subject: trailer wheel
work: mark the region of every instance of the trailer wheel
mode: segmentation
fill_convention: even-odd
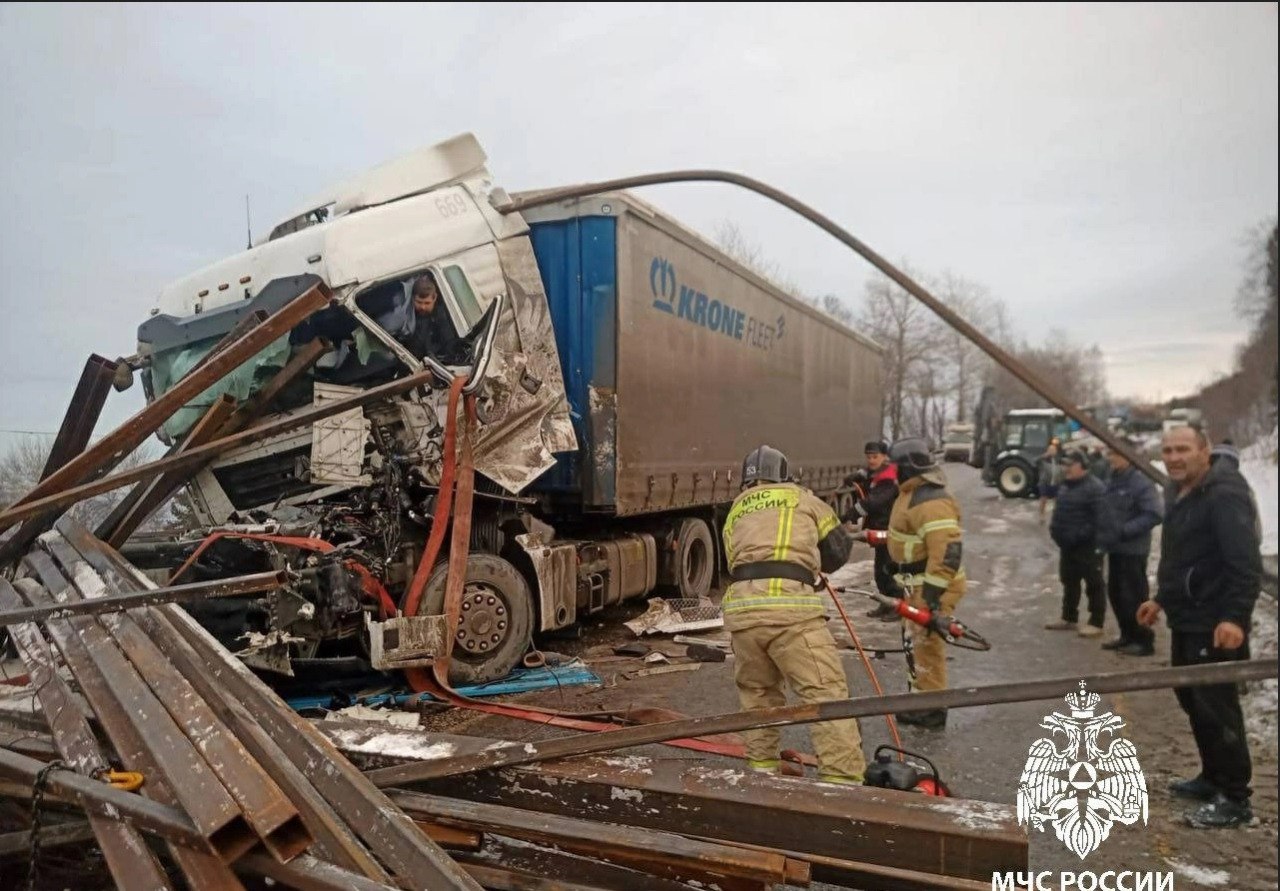
[[[675,579],[680,598],[697,599],[709,595],[714,569],[715,551],[710,529],[704,520],[696,518],[686,518],[679,523],[675,543]]]
[[[1014,498],[1026,497],[1030,493],[1032,486],[1032,477],[1030,469],[1024,464],[1018,461],[1011,461],[998,467],[996,473],[996,481],[998,489],[1005,497]]]
[[[529,646],[533,621],[532,597],[528,584],[519,571],[504,558],[488,554],[470,554],[468,558],[459,624],[454,639],[449,676],[450,683],[455,686],[488,682],[504,677],[519,663]],[[440,563],[428,578],[421,603],[426,614],[443,613],[448,561]]]

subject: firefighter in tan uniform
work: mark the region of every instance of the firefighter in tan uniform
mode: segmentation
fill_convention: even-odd
[[[965,592],[965,577],[962,565],[962,536],[960,508],[946,486],[946,480],[923,438],[906,438],[892,445],[889,457],[898,465],[899,493],[890,516],[887,545],[891,559],[897,564],[897,580],[902,584],[912,605],[951,615]],[[907,654],[910,689],[923,692],[947,689],[945,643],[935,630],[903,620],[903,644]],[[943,709],[903,713],[896,716],[901,723],[936,729],[945,728],[947,712]]]
[[[802,487],[787,481],[787,460],[781,452],[762,445],[744,459],[742,478],[743,488],[726,517],[723,538],[732,581],[723,599],[724,624],[730,633],[735,660],[735,681],[744,710],[785,705],[784,680],[805,703],[849,698],[847,678],[825,618],[825,603],[816,584],[819,571],[830,572],[846,563],[852,544],[833,509]],[[857,723],[852,719],[812,724],[811,734],[818,759],[819,780],[861,784],[866,764]],[[772,773],[780,768],[780,731],[774,727],[743,732],[751,768]]]

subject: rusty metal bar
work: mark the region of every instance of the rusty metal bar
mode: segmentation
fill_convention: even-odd
[[[101,679],[102,685],[81,683],[86,698],[105,728],[110,714],[123,714],[150,758],[150,774],[158,774],[219,856],[229,863],[257,844],[257,838],[241,814],[239,808],[158,699],[104,629],[92,617],[75,617],[47,623],[48,632],[79,680],[82,673]],[[74,589],[48,555],[34,550],[23,559],[57,601],[72,600]],[[120,742],[112,735],[112,743],[123,756]],[[94,672],[83,672],[86,661],[94,666]]]
[[[11,638],[27,670],[59,754],[73,768],[82,775],[91,776],[111,768],[86,719],[80,712],[69,689],[59,674],[53,652],[35,624],[25,623],[10,627]],[[113,879],[123,889],[154,889],[171,887],[160,866],[136,829],[127,824],[96,815],[90,817],[90,825]],[[9,582],[0,577],[0,607],[11,608],[23,602]],[[19,585],[35,585],[34,580],[20,580]]]
[[[275,571],[209,581],[195,582],[131,593],[55,605],[10,609],[0,613],[0,627],[21,622],[40,622],[51,619],[60,619],[75,615],[98,615],[168,602],[183,602],[249,595],[277,589],[290,581],[287,571]]]
[[[87,446],[110,391],[118,364],[93,353],[88,359],[42,471],[39,479],[43,480],[81,453]],[[28,549],[45,527],[38,522],[29,521],[25,523],[6,540],[0,543],[0,568],[13,562]]]
[[[404,791],[392,791],[390,798],[412,816],[419,814],[433,822],[544,843],[587,856],[619,861],[628,866],[686,882],[692,879],[715,885],[731,878],[774,884],[786,882],[786,857],[780,853],[747,850],[712,842],[694,841],[677,834],[629,827],[625,828],[593,820],[536,813],[517,808]]]
[[[149,436],[177,410],[315,312],[329,304],[331,295],[326,285],[316,279],[314,284],[256,328],[212,359],[200,370],[183,378],[166,393],[152,402],[119,427],[43,480],[17,502],[20,506],[36,503],[50,494],[67,489],[108,470]],[[0,531],[13,523],[10,511],[0,516]]]
[[[199,360],[192,367],[184,377],[188,376],[200,370],[211,360],[224,351],[236,341],[265,322],[270,316],[266,310],[258,309],[253,312],[239,319],[222,339],[217,343]]]
[[[862,697],[808,704],[767,708],[624,728],[585,735],[511,745],[459,757],[378,769],[367,774],[375,784],[384,787],[503,766],[525,764],[699,736],[888,714],[904,711],[959,708],[1058,698],[1076,689],[1082,681],[1099,694],[1227,683],[1277,677],[1277,660],[1254,660],[1058,678],[938,691]]]
[[[94,829],[88,822],[76,820],[56,825],[42,826],[38,832],[39,842],[41,850],[67,845],[95,841]],[[0,834],[0,858],[29,851],[33,842],[32,831],[22,830]],[[139,887],[166,888],[171,886],[161,877],[160,881],[149,886]]]
[[[398,887],[388,882],[378,881],[355,873],[310,855],[303,855],[287,864],[281,864],[269,857],[258,853],[251,853],[237,862],[237,868],[243,872],[267,877],[287,887],[307,891],[401,891]]]
[[[479,886],[437,845],[421,833],[411,819],[401,811],[306,720],[302,718],[180,608],[170,605],[148,609],[160,625],[169,624],[200,658],[205,673],[252,712],[259,723],[339,814],[347,815],[360,838],[402,881],[419,888],[479,890]],[[113,562],[121,573],[140,587],[153,589],[156,585],[101,541],[95,541],[92,548]]]
[[[517,196],[494,206],[500,213],[509,213],[616,190],[661,184],[702,181],[725,182],[753,191],[782,205],[811,221],[860,255],[976,345],[987,355],[1042,397],[1058,408],[1136,466],[1157,483],[1163,485],[1169,481],[1150,462],[1110,432],[1105,423],[1099,424],[1075,406],[1053,386],[1004,350],[920,285],[864,243],[830,219],[792,196],[758,180],[730,172],[714,170],[685,170],[636,176],[538,191]]]
[[[75,802],[89,814],[125,821],[138,828],[194,850],[207,850],[207,841],[189,818],[178,809],[158,803],[140,795],[120,791],[102,782],[69,770],[55,770],[48,773],[45,785],[47,789]],[[0,747],[0,774],[30,786],[46,764]]]
[[[391,878],[360,842],[271,735],[266,732],[240,699],[213,679],[206,663],[157,610],[139,609],[131,614],[167,656],[196,687],[223,721],[234,730],[241,741],[286,792],[316,840],[315,852],[338,866],[356,871],[375,881],[392,882]],[[114,577],[122,587],[142,576],[108,548],[84,547],[82,554],[101,575]],[[58,524],[61,531],[74,525],[65,519]]]
[[[96,533],[102,539],[117,545],[127,539],[186,477],[175,478],[177,470],[139,483],[122,504],[128,503],[128,507],[118,513],[114,511],[99,527]],[[236,399],[224,393],[214,401],[192,428],[182,442],[172,449],[170,454],[182,454],[214,439],[236,408]]]
[[[316,338],[305,345],[293,355],[283,368],[255,393],[234,413],[221,430],[221,435],[226,436],[244,429],[261,415],[280,394],[283,390],[308,371],[322,357],[332,349],[332,344],[321,338]]]
[[[140,793],[151,800],[151,806],[165,806],[177,812],[180,819],[199,838],[198,842],[166,836],[171,855],[193,887],[237,889],[242,888],[234,874],[211,850],[207,840],[199,834],[187,815],[177,810],[178,801],[130,718],[120,710],[114,709],[97,714],[98,721],[126,769],[143,773],[145,781]],[[87,650],[82,643],[62,652],[64,661],[75,677],[86,700],[110,701],[110,693],[97,665],[88,658]],[[27,602],[54,600],[47,591],[41,591],[39,598],[28,593]],[[47,561],[56,570],[49,558],[42,553],[33,553],[33,557]]]
[[[882,866],[989,881],[991,873],[1026,869],[1029,842],[1011,806],[932,797],[862,786],[809,783],[754,774],[744,768],[730,771],[643,758],[630,763],[594,758],[457,776],[431,782],[427,788],[437,795],[673,833],[732,844],[747,843],[796,859],[818,855]]]
[[[655,876],[627,868],[539,846],[490,837],[483,855],[459,853],[457,858],[469,872],[487,888],[505,891],[694,891],[695,886]],[[739,889],[725,887],[723,891],[739,891]]]
[[[326,402],[295,414],[226,436],[182,454],[165,458],[107,477],[12,506],[0,514],[0,531],[15,523],[44,512],[61,508],[89,497],[119,488],[162,472],[195,467],[233,448],[310,425],[319,420],[430,384],[435,376],[431,371],[422,371],[342,399]]]
[[[310,846],[312,839],[290,801],[188,681],[128,615],[110,614],[100,620],[149,687],[234,801],[247,822],[271,854],[284,863],[294,858]],[[112,590],[108,580],[96,574],[70,541],[57,534],[44,537],[43,544],[74,582],[82,599],[91,600]],[[80,526],[79,531],[88,538],[88,532]]]
[[[223,410],[218,403],[210,409],[181,445],[170,450],[165,457],[182,454],[217,438],[230,435],[251,424],[280,392],[314,364],[330,347],[325,341],[317,339],[310,342],[296,355],[257,393],[237,410]],[[147,483],[139,483],[95,532],[96,536],[119,548],[150,515],[175,494],[187,482],[214,459],[210,458],[197,467],[169,471]],[[233,399],[229,408],[234,409]]]
[[[84,450],[88,444],[111,389],[111,385],[118,367],[117,363],[92,353],[87,360],[61,425],[52,445],[40,478],[46,478]]]

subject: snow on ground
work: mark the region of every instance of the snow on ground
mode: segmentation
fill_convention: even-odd
[[[1277,442],[1280,437],[1276,430],[1269,437],[1265,437],[1242,451],[1241,473],[1247,479],[1255,494],[1263,526],[1262,554],[1272,556],[1277,556],[1277,523],[1278,501],[1277,493],[1280,482],[1277,465]]]

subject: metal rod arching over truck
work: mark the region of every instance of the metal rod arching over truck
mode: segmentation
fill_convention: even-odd
[[[469,373],[480,403],[474,467],[481,474],[470,538],[463,614],[451,664],[458,680],[484,680],[504,674],[521,657],[533,631],[558,629],[624,598],[643,596],[662,583],[685,598],[706,594],[720,565],[717,518],[736,492],[740,455],[762,440],[786,449],[806,484],[834,504],[858,445],[880,431],[879,348],[734,262],[700,237],[619,189],[669,182],[712,180],[742,185],[801,213],[857,251],[1047,399],[1075,416],[1059,395],[902,273],[826,217],[757,180],[712,170],[659,174],[508,197],[492,184],[479,146],[469,134],[385,165],[307,203],[252,248],[167,286],[139,335],[138,361],[149,402],[174,387],[247,315],[284,308],[310,282],[319,281],[334,300],[192,400],[161,429],[165,441],[179,440],[224,395],[244,402],[273,385],[294,354],[319,342],[333,347],[274,397],[274,435],[255,437],[205,463],[188,490],[204,529],[256,537],[220,540],[194,568],[200,578],[276,569],[299,559],[323,565],[305,588],[287,588],[263,600],[195,613],[217,633],[261,632],[296,658],[319,658],[363,637],[370,581],[343,570],[354,561],[385,591],[401,591],[414,572],[441,482],[445,392],[417,386],[403,395],[368,401],[356,397],[408,373],[423,379]],[[412,288],[423,275],[435,282],[452,332],[468,346],[463,356],[414,354]],[[397,627],[398,666],[430,663],[441,637]],[[441,612],[447,567],[441,563],[426,584],[424,620]],[[298,542],[324,542],[324,554],[297,552]],[[149,546],[133,542],[129,553],[145,563]],[[287,418],[311,413],[314,423],[289,425]],[[1125,453],[1106,431],[1092,431]]]

